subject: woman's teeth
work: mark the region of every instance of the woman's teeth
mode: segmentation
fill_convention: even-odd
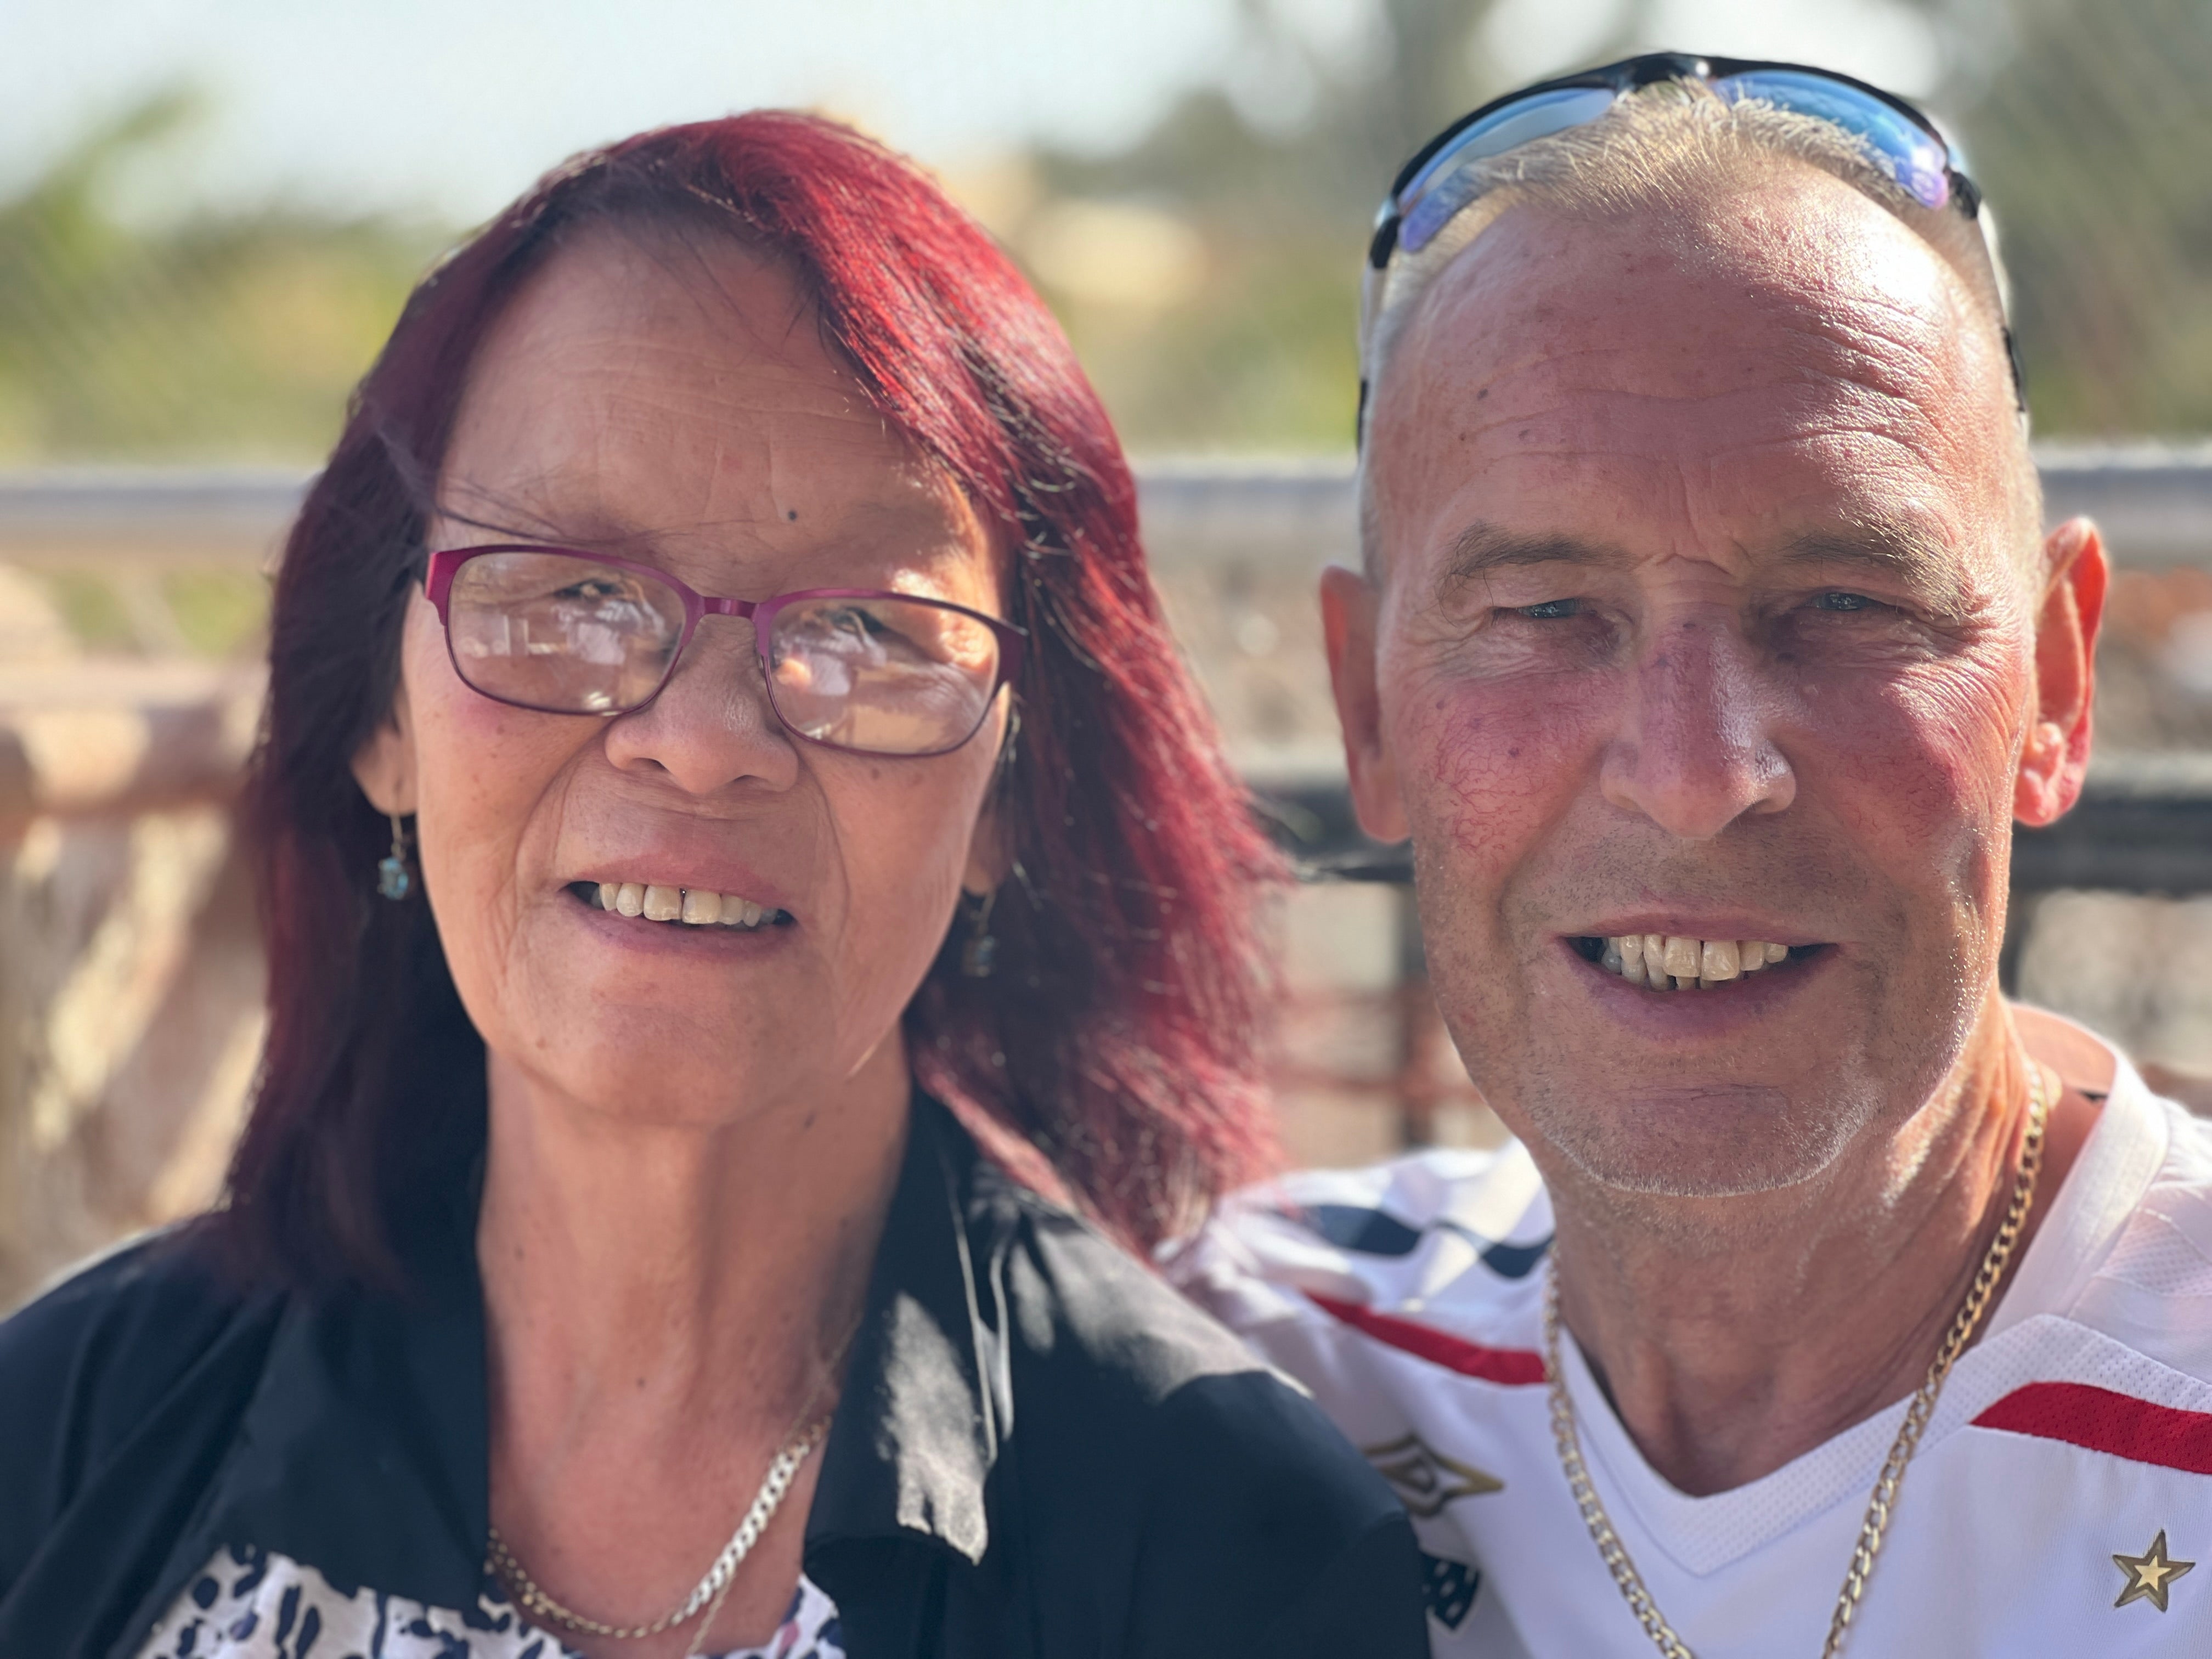
[[[739,896],[652,884],[599,882],[596,884],[595,899],[600,909],[659,922],[678,922],[693,926],[716,926],[751,929],[786,918],[781,910],[759,905]]]
[[[1769,941],[1699,939],[1654,933],[1607,937],[1598,962],[1608,971],[1654,989],[1710,988],[1787,959],[1790,947]]]

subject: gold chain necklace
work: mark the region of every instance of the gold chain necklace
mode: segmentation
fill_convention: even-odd
[[[569,1629],[611,1639],[634,1640],[651,1637],[680,1626],[705,1609],[708,1614],[691,1644],[694,1651],[718,1613],[739,1566],[757,1544],[804,1462],[828,1431],[830,1416],[808,1417],[824,1389],[837,1374],[858,1328],[857,1324],[840,1344],[800,1409],[799,1419],[782,1442],[753,1501],[732,1538],[684,1602],[650,1624],[619,1626],[591,1619],[561,1604],[537,1583],[493,1525],[488,1528],[488,1567],[513,1591],[517,1608],[535,1620],[550,1620]]]
[[[753,1502],[732,1539],[684,1602],[652,1623],[619,1627],[577,1613],[555,1600],[532,1578],[493,1526],[489,1532],[489,1565],[514,1592],[518,1608],[536,1621],[549,1620],[567,1628],[607,1638],[638,1639],[657,1635],[683,1624],[711,1604],[718,1606],[740,1565],[755,1546],[804,1462],[827,1428],[827,1419],[818,1419],[783,1442]]]
[[[1833,1659],[1841,1652],[1893,1512],[1905,1471],[1929,1421],[1943,1383],[1977,1328],[2018,1240],[2033,1199],[2040,1167],[2049,1103],[2039,1065],[2029,1060],[2029,1110],[2014,1188],[2008,1210],[1922,1384],[1914,1395],[1875,1486],[1822,1650],[1823,1659]],[[1694,1659],[1694,1656],[1662,1615],[1601,1503],[1583,1462],[1573,1408],[1560,1363],[1557,1246],[1543,1298],[1543,1332],[1551,1424],[1563,1470],[1587,1529],[1639,1625],[1667,1659]]]

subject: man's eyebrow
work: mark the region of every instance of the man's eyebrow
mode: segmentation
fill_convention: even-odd
[[[1780,549],[1778,561],[1784,565],[1854,568],[1876,572],[1901,581],[1925,599],[1954,607],[1963,605],[1967,589],[1959,556],[1936,538],[1910,525],[1884,525],[1843,531],[1813,532],[1794,538]]]
[[[1438,586],[1448,590],[1506,568],[1548,564],[1563,564],[1601,568],[1619,568],[1629,562],[1628,555],[1621,549],[1562,534],[1514,532],[1479,520],[1462,530],[1454,540],[1446,556]]]

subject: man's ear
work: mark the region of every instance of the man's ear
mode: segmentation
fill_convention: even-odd
[[[2090,520],[2076,517],[2052,530],[2044,547],[2034,657],[2036,706],[2019,764],[2015,789],[2015,817],[2032,828],[2048,825],[2071,808],[2078,796],[2090,754],[2094,690],[2094,653],[2106,597],[2110,568],[2099,531]]]
[[[396,688],[389,714],[353,757],[349,765],[359,786],[373,807],[379,812],[404,816],[416,811],[416,770],[410,708],[404,681]]]
[[[1365,575],[1333,565],[1322,573],[1320,594],[1327,655],[1345,746],[1352,803],[1362,829],[1382,842],[1402,841],[1409,835],[1395,763],[1382,732],[1377,673],[1376,633],[1380,594]]]

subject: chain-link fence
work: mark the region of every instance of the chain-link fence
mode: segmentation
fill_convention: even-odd
[[[295,206],[211,220],[139,222],[111,210],[115,177],[177,139],[191,108],[170,99],[95,131],[0,209],[0,1305],[38,1272],[106,1238],[208,1201],[250,1083],[259,1040],[258,959],[225,804],[251,731],[266,563],[301,467],[318,455],[412,279],[451,232]],[[1500,88],[1498,4],[1378,0],[1359,51],[1319,47],[1286,9],[1248,0],[1244,53],[1223,85],[1201,87],[1115,155],[1012,155],[952,180],[1039,279],[1139,451],[1322,450],[1330,459],[1287,468],[1183,462],[1148,468],[1146,505],[1158,575],[1178,626],[1249,775],[1281,794],[1287,834],[1338,763],[1312,594],[1316,564],[1350,547],[1344,454],[1354,398],[1352,327],[1358,254],[1373,203],[1400,158],[1449,117]],[[2212,453],[2172,437],[2212,425],[2212,0],[1893,0],[1933,41],[1941,70],[1930,102],[1960,134],[2000,216],[2038,428],[2046,439],[2169,434],[2166,445],[2046,450],[2056,500],[2104,516],[2122,560],[2100,659],[2100,745],[2114,751],[2212,754]],[[1319,1160],[1367,1158],[1413,1138],[1476,1140],[1495,1133],[1434,1018],[1399,889],[1310,887],[1290,901],[1285,957],[1294,1002],[1278,1073],[1294,1152]],[[2078,1012],[2153,1059],[2212,1068],[2205,899],[2066,890],[2041,896],[2013,964],[2026,994]],[[1656,44],[1732,50],[1731,40],[1660,40],[1680,7],[1622,3],[1588,59]],[[121,459],[164,469],[136,474],[69,470]]]

